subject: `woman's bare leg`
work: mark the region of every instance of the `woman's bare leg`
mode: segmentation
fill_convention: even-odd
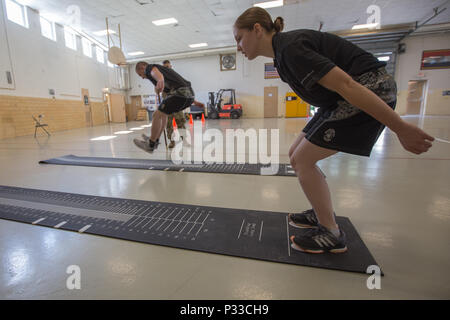
[[[331,230],[339,228],[338,227],[334,218],[334,210],[332,204],[330,191],[328,185],[324,176],[317,166],[316,163],[321,160],[331,156],[337,153],[337,151],[324,148],[314,145],[306,139],[302,139],[302,140],[295,150],[290,159],[292,167],[295,168],[300,184],[305,194],[312,206],[320,224]]]

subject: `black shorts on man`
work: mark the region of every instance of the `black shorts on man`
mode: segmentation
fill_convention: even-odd
[[[181,87],[177,89],[173,89],[168,92],[166,97],[161,103],[158,108],[158,110],[168,115],[181,111],[191,106],[194,101],[195,97],[194,93],[191,87]]]

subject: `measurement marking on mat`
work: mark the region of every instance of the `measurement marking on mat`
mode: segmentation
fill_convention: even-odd
[[[176,230],[179,225],[180,225],[181,221],[183,221],[183,219],[187,214],[190,210],[191,209],[187,209],[187,210],[186,212],[180,220],[180,221],[171,232],[172,233]]]
[[[167,208],[166,211],[163,212],[157,219],[157,221],[148,229],[151,230],[161,219],[161,217],[171,208]]]
[[[91,225],[87,225],[85,226],[78,231],[79,233],[83,233],[84,232],[91,227]]]
[[[193,212],[191,216],[190,216],[188,220],[187,218],[186,224],[180,231],[179,233],[183,232],[183,231],[190,222],[190,219],[194,216],[195,212]]]
[[[192,227],[189,231],[188,234],[190,234],[190,233],[196,225],[198,220],[202,214],[202,211],[195,221]]]
[[[159,209],[159,210],[155,212],[153,216],[148,219],[150,220],[141,227],[142,228],[143,228],[147,226],[154,218],[154,216],[162,209]],[[154,211],[156,209],[158,208],[153,208],[155,209],[150,212],[150,213]]]
[[[264,221],[262,221],[260,230],[259,243],[261,240],[262,235],[263,225]]]
[[[53,227],[57,229],[59,228],[68,222],[66,221],[64,221],[60,223],[55,226]]]
[[[31,223],[34,225],[46,219],[47,218],[41,218],[37,220]]]
[[[244,218],[240,229],[240,230],[239,234],[237,238],[238,239],[239,239],[242,231],[243,226],[245,221],[245,220]]]
[[[288,217],[286,215],[286,225],[287,235],[288,249],[288,253],[289,257],[291,255],[290,252],[290,246],[289,231]]]
[[[166,231],[173,223],[174,222],[178,221],[176,219],[181,212],[183,210],[181,209],[175,216],[172,220],[172,221],[164,230],[165,233]]]
[[[200,231],[203,227],[204,226],[204,222],[205,222],[209,215],[209,212],[206,217],[203,221],[200,227],[195,236],[196,237],[197,237]]]

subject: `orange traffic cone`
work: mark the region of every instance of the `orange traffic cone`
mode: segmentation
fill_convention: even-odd
[[[192,114],[190,114],[190,118],[189,123],[191,125],[193,125],[193,121]]]
[[[202,123],[205,123],[205,120],[204,113],[202,113],[202,120],[201,118]]]
[[[175,130],[177,128],[177,124],[176,123],[175,118],[173,118],[172,125]]]

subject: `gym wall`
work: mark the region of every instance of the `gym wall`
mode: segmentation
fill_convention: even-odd
[[[4,8],[4,1],[1,1],[0,10],[0,62],[0,139],[30,134],[34,133],[34,123],[31,116],[45,115],[44,122],[50,125],[50,131],[66,130],[86,126],[84,106],[81,95],[81,88],[89,89],[94,125],[108,122],[103,120],[104,107],[102,89],[109,86],[110,79],[114,78],[113,69],[104,64],[97,63],[95,53],[95,48],[93,48],[93,58],[89,58],[83,55],[81,45],[81,39],[77,36],[77,51],[65,47],[64,30],[62,26],[56,25],[56,42],[43,37],[40,30],[39,13],[27,7],[29,28],[25,28],[8,20]],[[6,71],[11,71],[13,84],[9,85],[6,81]],[[55,89],[55,96],[49,95],[49,89]]]
[[[402,115],[406,114],[406,110],[408,91],[408,81],[413,80],[428,80],[428,91],[425,115],[450,115],[450,96],[443,96],[442,92],[446,90],[450,90],[450,69],[442,69],[420,70],[422,55],[423,50],[429,50],[450,49],[450,32],[439,35],[413,36],[408,37],[403,41],[406,45],[406,52],[398,55],[395,77],[397,82],[398,92],[397,112]],[[419,73],[423,73],[423,76],[419,76]]]

